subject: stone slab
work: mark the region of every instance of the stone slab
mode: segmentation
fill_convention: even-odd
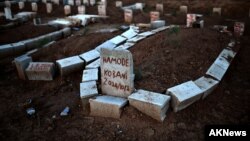
[[[154,34],[156,34],[150,31],[145,31],[147,32],[143,32],[137,35],[139,36],[148,37]]]
[[[63,34],[63,36],[64,38],[70,36],[71,34],[71,28],[67,27],[61,30]]]
[[[12,18],[12,13],[10,8],[9,7],[5,7],[4,9],[5,17],[6,19],[11,20]]]
[[[27,76],[29,80],[47,80],[45,81],[53,80],[53,79],[55,72],[55,67],[54,63],[46,62],[31,62],[25,71]]]
[[[183,83],[176,86],[172,87],[166,90],[168,91],[165,93],[171,96],[171,105],[175,113],[176,112],[177,112],[184,109],[192,104],[196,101],[200,99],[202,96],[202,91],[193,81],[190,81]]]
[[[55,41],[61,39],[63,35],[61,34],[64,32],[60,31],[56,31],[56,32],[49,33],[48,36],[50,36],[52,41]]]
[[[164,120],[166,116],[166,112],[169,106],[170,100],[171,99],[170,96],[157,93],[143,90],[139,90],[133,93],[128,97],[129,103],[131,105],[143,113],[159,121],[163,121]]]
[[[230,64],[229,61],[228,62],[225,58],[218,56],[216,60],[214,61],[214,65],[215,64],[226,70],[227,70]]]
[[[123,43],[128,39],[119,35],[109,40],[111,42],[116,45],[118,45]]]
[[[202,98],[203,99],[204,99],[210,94],[211,94],[218,85],[219,83],[219,81],[215,80],[214,79],[202,76],[203,77],[201,77],[193,82],[202,90],[203,93]]]
[[[32,63],[32,58],[28,56],[24,55],[25,56],[21,56],[14,59],[14,61],[18,74],[19,78],[25,80],[26,78],[25,70],[28,66],[31,61]]]
[[[163,31],[170,28],[170,26],[165,26],[152,30],[151,31],[151,32],[156,33]]]
[[[220,52],[219,56],[224,58],[231,63],[231,62],[236,55],[236,52],[232,51],[234,50],[228,49],[223,49],[221,53]]]
[[[101,47],[102,48],[114,49],[117,45],[113,43],[109,40],[107,41],[106,41],[100,45],[95,48],[99,53],[101,51]]]
[[[152,21],[151,24],[151,28],[156,29],[162,27],[164,27],[166,23],[165,22],[164,20],[155,20],[157,21]]]
[[[98,79],[98,69],[96,68],[94,69],[85,69],[83,72],[82,78],[82,82],[91,81],[97,81]]]
[[[145,39],[147,37],[141,36],[136,36],[128,40],[127,41],[127,42],[136,43],[140,41],[141,40]]]
[[[88,69],[99,68],[100,66],[100,58],[98,59],[93,62],[89,64],[84,68]]]
[[[78,56],[83,59],[84,59],[86,64],[88,64],[92,61],[100,57],[100,53],[94,49],[95,50],[91,50],[80,55]]]
[[[122,112],[122,108],[128,103],[127,99],[122,98],[118,97],[108,96],[96,96],[98,97],[89,99],[90,105],[90,115],[95,116],[107,117],[116,118],[120,118]]]
[[[206,73],[206,75],[207,75],[211,76],[220,81],[221,81],[227,70],[226,70],[222,68],[218,65],[214,63],[210,66],[210,67]]]
[[[116,49],[122,49],[126,50],[135,45],[135,43],[127,42],[117,47]]]
[[[89,98],[95,96],[96,96],[98,95],[98,91],[96,81],[87,81],[89,82],[84,82],[80,83],[80,98],[82,99]]]
[[[132,28],[134,27],[129,27],[131,28],[122,34],[120,35],[128,39],[130,39],[137,35],[138,34],[137,30],[133,29]]]
[[[60,75],[63,76],[70,73],[81,70],[82,68],[83,70],[84,65],[84,61],[78,56],[72,56],[74,57],[70,57],[58,60],[56,62],[58,66],[60,71]]]
[[[188,7],[183,5],[181,6],[180,7],[180,12],[185,13],[189,12],[188,11]]]
[[[112,49],[114,50],[106,49],[102,49],[101,52],[101,58],[100,56],[101,62],[101,75],[102,93],[105,94],[115,96],[123,97],[127,97],[133,92],[134,88],[134,81],[133,64],[133,60],[132,55],[128,50]]]
[[[106,16],[107,14],[106,10],[106,6],[102,4],[103,5],[98,5],[98,15],[102,16]]]

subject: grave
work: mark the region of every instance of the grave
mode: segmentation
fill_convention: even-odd
[[[124,12],[124,21],[127,23],[131,23],[133,19],[133,11],[130,9],[125,9]]]
[[[157,11],[154,11],[150,12],[150,20],[151,22],[156,21],[160,19],[160,13]]]
[[[21,56],[14,59],[14,61],[18,74],[19,78],[25,80],[26,78],[25,70],[28,66],[31,61],[32,63],[32,58],[28,56],[24,55],[25,56]]]
[[[52,4],[53,3],[46,3],[46,5],[47,13],[51,13],[53,9]]]
[[[100,56],[101,62],[101,82],[102,94],[113,95],[111,96],[128,97],[134,90],[134,83],[133,62],[132,55],[128,50],[114,49],[110,49],[102,48],[101,51],[101,58]]]
[[[29,80],[53,80],[53,79],[55,72],[55,67],[54,63],[46,62],[31,62],[28,67],[25,71],[27,76]]]

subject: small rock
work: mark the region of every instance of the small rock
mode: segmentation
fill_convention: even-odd
[[[35,110],[34,108],[28,108],[26,111],[29,116],[30,116],[34,115],[36,111]]]
[[[60,113],[60,116],[68,116],[69,110],[70,110],[68,106]]]
[[[150,128],[148,128],[144,130],[144,134],[150,137],[151,136],[153,136],[155,132],[154,129]]]

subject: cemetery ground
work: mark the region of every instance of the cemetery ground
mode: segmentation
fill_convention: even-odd
[[[79,86],[82,76],[82,70],[62,77],[57,75],[53,81],[25,81],[19,79],[15,68],[11,62],[14,57],[6,58],[0,61],[0,132],[0,140],[116,140],[204,140],[204,126],[211,124],[249,124],[249,116],[250,110],[249,105],[250,83],[250,47],[250,34],[249,29],[246,29],[244,36],[240,38],[240,47],[237,55],[225,76],[213,93],[204,100],[200,100],[187,108],[176,113],[170,108],[167,112],[167,116],[163,123],[159,122],[140,112],[131,106],[126,106],[120,119],[116,119],[90,116],[83,113],[79,96]],[[179,28],[177,30],[166,30],[149,37],[139,42],[129,49],[133,55],[134,65],[134,70],[136,75],[135,84],[136,89],[142,88],[148,90],[164,94],[166,89],[189,80],[194,80],[204,75],[207,70],[224,47],[225,48],[230,40],[228,36],[208,28],[215,24],[227,24],[232,31],[232,23],[223,17],[213,16],[205,17],[206,27],[203,29],[191,29]],[[41,49],[31,56],[34,61],[41,61],[55,62],[56,60],[82,53],[93,49],[101,43],[122,33],[120,30],[113,33],[94,33],[96,30],[108,27],[119,27],[123,22],[123,14],[116,9],[118,15],[112,15],[110,20],[103,20],[96,24],[92,24],[78,31],[73,31],[73,36],[60,40],[48,47]],[[33,37],[57,30],[56,28],[48,27],[39,28],[31,27],[31,21],[27,23],[6,31],[5,36],[1,35],[1,43]],[[185,25],[186,21],[185,16],[176,14],[176,16],[162,16],[161,18],[172,24],[178,24]],[[32,117],[27,117],[25,104],[30,98],[32,101],[32,105],[36,110],[36,115]],[[149,22],[149,15],[138,11],[135,17],[136,23],[145,22]],[[60,117],[60,113],[66,106],[70,106],[70,112],[68,116],[64,117]],[[27,30],[27,34],[16,33],[20,36],[14,37],[14,31],[18,29],[23,30],[23,26]],[[62,12],[51,14],[56,17],[64,16]],[[248,28],[250,23],[249,19],[242,19]],[[40,14],[47,18],[46,15]]]

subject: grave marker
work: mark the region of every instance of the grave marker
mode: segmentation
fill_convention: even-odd
[[[213,8],[213,14],[219,14],[217,15],[221,16],[221,8]]]
[[[68,0],[68,5],[74,6],[74,0]]]
[[[33,11],[37,12],[38,8],[37,3],[33,2],[32,4],[31,2],[32,10]]]
[[[6,19],[7,19],[11,20],[12,18],[12,13],[10,8],[9,7],[5,7],[4,10],[5,15]]]
[[[81,4],[81,0],[75,0],[75,4],[76,6],[80,6]]]
[[[90,5],[93,6],[96,4],[96,0],[90,0]]]
[[[162,13],[164,12],[164,8],[163,4],[161,4],[157,3],[156,6],[156,11],[158,11]]]
[[[47,13],[51,13],[53,8],[52,5],[52,3],[46,3],[46,5]]]
[[[31,62],[28,67],[25,71],[29,80],[53,80],[53,78],[55,71],[55,67],[54,63],[44,62]]]
[[[64,7],[64,11],[65,15],[67,15],[71,14],[71,6],[69,5],[65,5]]]
[[[187,14],[188,11],[188,7],[186,6],[180,6],[180,12],[183,13]]]
[[[23,9],[25,5],[24,2],[19,2],[18,5],[19,5],[19,9]]]
[[[78,7],[78,14],[85,14],[86,12],[85,6],[83,5],[79,6]]]
[[[125,9],[124,12],[124,19],[126,23],[131,23],[133,19],[133,11],[130,9]]]
[[[83,0],[83,4],[87,6],[89,6],[89,0]]]
[[[25,70],[28,66],[31,61],[32,63],[32,58],[28,56],[24,55],[25,56],[22,56],[15,58],[14,63],[15,61],[16,70],[17,68],[19,78],[25,80],[26,78]]]
[[[106,16],[106,6],[104,5],[98,5],[98,15],[102,16]]]
[[[160,13],[157,11],[152,11],[151,13],[150,11],[150,16],[151,22],[156,21],[160,19]]]
[[[61,4],[60,3],[59,0],[53,0],[52,2],[57,5]]]
[[[122,7],[122,1],[116,1],[115,5],[117,6],[115,7]]]
[[[235,22],[234,27],[234,32],[235,36],[240,37],[238,36],[242,36],[244,32],[244,28],[245,26],[243,22]]]
[[[134,88],[134,83],[133,62],[132,55],[128,50],[112,49],[108,49],[102,48],[101,51],[101,77],[102,93],[105,94],[115,96],[123,97],[127,97],[133,92]]]

